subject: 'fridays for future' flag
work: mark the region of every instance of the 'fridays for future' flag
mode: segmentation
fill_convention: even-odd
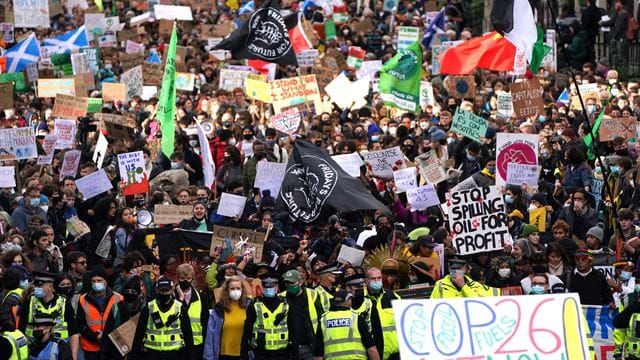
[[[175,134],[174,123],[174,117],[176,109],[176,89],[175,85],[176,73],[176,68],[175,63],[177,47],[177,34],[176,23],[174,23],[167,55],[161,90],[159,98],[157,113],[157,118],[161,125],[162,138],[161,145],[162,152],[168,159],[174,151],[174,138]]]
[[[385,63],[380,72],[379,89],[380,93],[385,105],[392,106],[409,111],[418,111],[420,106],[420,86],[422,59],[422,50],[418,42],[415,42],[408,47],[399,51],[392,59]]]
[[[282,65],[298,65],[297,61],[284,19],[280,12],[277,0],[266,0],[262,4],[256,11],[252,13],[249,19],[245,22],[236,30],[220,42],[214,49],[230,50],[233,57],[237,59],[256,59],[276,63]]]

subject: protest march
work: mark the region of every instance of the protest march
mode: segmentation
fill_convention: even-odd
[[[1,0],[0,9],[0,360],[178,360],[394,360],[451,359],[531,360],[640,359],[640,166],[638,162],[640,58],[638,2],[621,0],[569,2],[514,0],[189,0],[167,1],[125,0]]]

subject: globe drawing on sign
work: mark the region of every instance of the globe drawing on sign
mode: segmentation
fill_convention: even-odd
[[[460,94],[466,94],[469,90],[469,85],[466,80],[461,79],[461,80],[456,81],[455,86],[456,91]]]
[[[417,67],[413,65],[415,62],[413,58],[411,53],[407,51],[401,57],[398,61],[397,65],[394,69],[396,73],[403,75],[405,79],[409,78],[415,72]]]
[[[537,157],[533,148],[523,143],[513,143],[508,145],[498,153],[496,161],[497,170],[502,179],[507,179],[507,171],[509,162],[510,163],[532,165],[537,165]]]

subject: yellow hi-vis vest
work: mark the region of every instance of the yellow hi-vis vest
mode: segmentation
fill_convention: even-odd
[[[366,321],[370,332],[372,331],[371,317],[371,313],[373,305],[371,299],[365,297],[363,302],[358,309],[353,309],[358,315],[363,317]]]
[[[202,303],[199,292],[192,287],[192,299],[195,295],[195,298],[189,304],[188,310],[188,314],[193,335],[194,345],[199,345],[203,344],[203,329],[201,317],[202,311]]]
[[[174,300],[173,305],[165,312],[161,312],[155,299],[149,305],[149,315],[145,337],[143,341],[143,346],[149,349],[159,351],[172,351],[181,349],[185,346],[184,335],[181,329],[181,323],[180,319],[182,302]]]
[[[315,303],[318,297],[318,292],[313,289],[307,288],[305,287],[302,291],[306,292],[308,307],[310,319],[313,327],[313,331],[315,335],[317,335],[317,331],[319,318],[316,310]],[[282,297],[286,297],[287,293],[288,292],[284,291],[279,294]]]
[[[258,301],[253,304],[256,314],[256,320],[253,327],[254,338],[259,345],[260,343],[259,338],[264,338],[264,350],[276,350],[285,349],[288,345],[288,329],[287,324],[288,304],[283,300],[276,309],[272,313],[263,302]],[[281,314],[284,314],[277,325],[275,323],[276,317]]]
[[[324,358],[334,360],[367,360],[367,352],[362,342],[361,336],[358,327],[358,314],[354,311],[350,309],[346,310],[330,311],[324,314],[321,319],[321,326],[323,334],[324,346]]]
[[[323,310],[324,313],[328,312],[330,308],[330,300],[334,297],[328,291],[321,286],[319,286],[314,289],[318,295],[320,299],[320,300]]]
[[[53,333],[59,338],[63,340],[68,340],[69,336],[68,329],[68,325],[65,319],[66,299],[62,296],[58,296],[55,305],[48,309],[44,307],[40,300],[31,295],[29,299],[29,310],[27,322],[25,329],[25,333],[28,338],[33,338],[33,326],[31,325],[35,319],[53,319],[55,323],[53,329]]]
[[[29,358],[28,341],[26,336],[20,331],[16,329],[16,330],[9,332],[9,331],[2,333],[2,337],[6,338],[11,344],[12,350],[12,356],[8,359],[13,360],[26,360]]]
[[[635,313],[631,316],[628,330],[628,334],[626,344],[626,355],[631,356],[640,357],[640,314]]]
[[[381,359],[386,360],[393,354],[399,352],[399,345],[395,327],[395,318],[392,308],[382,308],[382,299],[385,292],[382,292],[377,295],[370,293],[368,294],[369,298],[376,301],[376,307],[379,317],[381,330],[383,338],[383,354],[381,354]],[[394,292],[391,292],[396,299],[400,299],[400,296]]]

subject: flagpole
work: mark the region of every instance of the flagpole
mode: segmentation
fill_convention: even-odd
[[[576,78],[575,74],[571,65],[572,61],[570,53],[567,51],[563,37],[556,20],[556,15],[551,5],[549,0],[546,0],[547,6],[550,12],[554,27],[560,39],[560,48],[569,65],[569,72],[576,88],[577,94],[582,110],[583,115],[586,121],[587,128],[593,142],[593,149],[600,164],[604,180],[604,186],[607,194],[612,205],[609,210],[613,213],[617,225],[614,230],[614,235],[617,231],[617,241],[616,260],[620,260],[621,256],[621,244],[623,237],[618,218],[617,210],[613,203],[614,199],[613,193],[608,181],[608,172],[597,145],[594,140],[596,139],[586,109]]]

